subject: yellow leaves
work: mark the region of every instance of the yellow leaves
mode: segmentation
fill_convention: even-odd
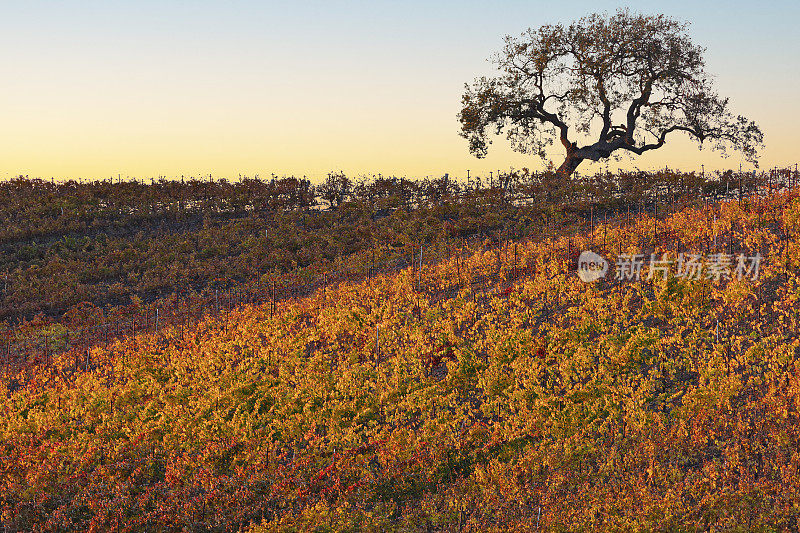
[[[106,446],[107,464],[124,463],[140,441],[149,465],[163,455],[170,484],[193,484],[197,463],[208,469],[201,485],[209,490],[232,482],[245,493],[229,493],[215,510],[238,509],[239,497],[262,501],[263,495],[245,494],[252,481],[281,506],[296,508],[310,530],[320,525],[319,514],[335,529],[365,505],[406,505],[419,511],[425,501],[445,531],[459,523],[444,519],[452,509],[462,509],[462,529],[484,530],[489,516],[506,525],[522,515],[518,531],[534,530],[541,503],[541,525],[556,527],[561,516],[573,518],[587,529],[655,529],[669,522],[679,529],[695,519],[684,501],[708,497],[712,487],[740,496],[743,476],[719,466],[725,459],[749,468],[765,441],[787,450],[798,444],[796,414],[800,409],[800,342],[788,331],[760,337],[752,330],[770,319],[748,313],[754,297],[752,284],[732,282],[705,294],[715,305],[695,306],[692,284],[672,280],[651,290],[648,284],[585,288],[564,272],[546,245],[519,246],[520,264],[537,264],[536,274],[517,282],[512,296],[473,300],[471,287],[440,298],[414,292],[408,272],[371,284],[344,284],[328,293],[328,305],[316,310],[300,301],[281,308],[273,319],[263,308],[244,308],[225,330],[211,321],[165,347],[142,341],[93,352],[93,357],[115,361],[114,373],[85,373],[75,385],[46,386],[47,398],[23,391],[8,397],[0,387],[0,456],[17,452],[32,435],[47,444],[55,463],[75,455],[100,473],[99,448]],[[20,496],[22,483],[30,480],[32,493],[53,490],[50,463],[14,456],[16,473],[0,474],[0,490]],[[772,473],[788,462],[762,453],[761,478],[776,484],[771,499],[797,488],[793,477],[782,480]],[[692,242],[707,230],[694,214],[666,222]],[[466,257],[460,271],[491,273],[498,263],[496,253]],[[446,287],[453,264],[426,270],[432,286]],[[775,307],[789,320],[794,301],[786,294]],[[425,353],[443,355],[435,372],[422,364]],[[298,527],[299,521],[282,515],[266,526]],[[717,217],[722,230],[736,212],[732,207]],[[375,323],[380,327],[380,357],[374,357]],[[719,317],[722,324],[718,340],[708,323]],[[228,470],[229,481],[211,471],[216,463]],[[609,235],[629,245],[623,231],[609,228]],[[228,448],[244,441],[243,448],[223,461]],[[463,506],[452,508],[443,495],[450,495]],[[102,481],[127,479],[118,472]],[[465,509],[486,510],[469,518]],[[170,499],[183,497],[165,488]]]

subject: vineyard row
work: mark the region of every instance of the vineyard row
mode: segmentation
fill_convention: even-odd
[[[549,226],[543,235],[523,241],[504,240],[482,242],[480,238],[460,242],[439,253],[430,253],[422,246],[418,246],[410,253],[382,263],[373,262],[364,269],[328,272],[309,283],[299,283],[291,274],[267,283],[250,284],[219,291],[206,297],[180,298],[177,292],[171,306],[146,308],[138,315],[123,319],[105,321],[75,330],[56,334],[43,330],[18,341],[13,331],[1,348],[4,376],[12,376],[22,370],[30,371],[41,365],[50,365],[54,355],[71,350],[75,355],[74,371],[92,368],[91,347],[101,345],[107,345],[117,339],[148,332],[155,332],[167,327],[188,328],[210,316],[228,319],[232,310],[240,305],[269,305],[270,314],[275,314],[283,303],[308,296],[319,290],[326,291],[345,281],[362,281],[378,275],[396,273],[408,268],[413,268],[416,290],[434,301],[451,297],[465,286],[476,299],[489,294],[507,296],[520,278],[535,274],[533,265],[518,265],[517,246],[531,241],[546,243],[549,257],[558,263],[562,271],[575,270],[580,249],[576,243],[578,232],[586,233],[590,248],[605,255],[622,252],[622,242],[618,240],[616,250],[609,249],[607,237],[610,226],[629,232],[635,246],[652,250],[692,251],[672,231],[660,230],[658,216],[652,216],[652,231],[640,229],[640,213],[627,211],[598,221],[591,215],[584,228],[575,229],[575,236],[559,237],[555,228]],[[477,253],[494,252],[497,259],[492,271],[476,274],[460,267],[465,257]],[[730,233],[700,242],[703,251],[748,252]],[[458,275],[445,287],[427,283],[439,263],[455,260]],[[764,221],[777,219],[775,213],[767,211],[761,204],[762,190],[740,199],[755,207]],[[684,207],[672,204],[656,215],[667,216]],[[716,213],[720,204],[709,204],[702,207]],[[779,236],[784,240],[788,237],[784,230]],[[604,228],[599,235],[596,226]]]

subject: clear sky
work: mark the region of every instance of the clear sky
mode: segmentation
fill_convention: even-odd
[[[707,48],[707,70],[715,75],[718,92],[731,98],[732,109],[759,122],[768,148],[762,153],[761,167],[793,164],[799,160],[800,78],[800,3],[795,0],[748,1],[590,2],[497,1],[315,2],[176,1],[141,1],[5,2],[0,21],[0,179],[20,174],[49,178],[104,178],[118,174],[141,177],[199,175],[226,177],[278,174],[309,175],[315,182],[330,171],[425,177],[448,173],[456,177],[512,167],[543,168],[540,160],[511,152],[504,138],[495,141],[487,158],[479,161],[468,153],[466,141],[459,137],[457,115],[464,83],[493,70],[487,59],[502,47],[502,37],[547,23],[568,22],[592,12],[612,11],[628,5],[640,13],[662,13],[689,21],[695,42]],[[736,168],[742,160],[737,153],[726,159],[676,137],[665,148],[621,165],[642,168]],[[557,165],[564,157],[555,145],[550,152]],[[605,166],[589,163],[579,170],[591,171]]]

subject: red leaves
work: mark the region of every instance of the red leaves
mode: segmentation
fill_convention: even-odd
[[[444,359],[448,359],[455,362],[457,359],[453,349],[455,346],[454,342],[448,340],[444,344],[432,351],[425,354],[424,358],[425,366],[429,369],[437,367],[441,365]]]

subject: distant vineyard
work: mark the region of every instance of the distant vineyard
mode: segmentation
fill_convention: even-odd
[[[480,236],[521,237],[540,235],[545,225],[560,227],[621,211],[654,211],[659,206],[683,205],[793,185],[799,179],[794,168],[778,172],[701,174],[669,171],[602,174],[561,181],[549,173],[503,172],[489,180],[473,177],[465,184],[445,176],[434,180],[377,177],[352,181],[341,175],[331,175],[325,183],[313,186],[306,180],[279,177],[271,180],[245,179],[236,182],[191,179],[186,181],[54,183],[23,178],[0,183],[0,320],[0,336],[9,341],[7,328],[30,323],[48,325],[58,322],[71,332],[81,327],[81,318],[116,318],[139,306],[166,306],[176,295],[201,297],[266,276],[273,277],[290,273],[300,278],[372,262],[371,254],[377,249],[379,261],[395,259],[420,243],[431,248],[451,240]]]
[[[423,266],[455,260],[456,264],[477,250],[483,252],[507,245],[512,235],[506,232],[504,240],[463,239],[432,245],[411,245],[409,251],[388,260],[376,261],[374,249],[371,258],[368,252],[358,266],[335,271],[307,272],[301,277],[294,272],[285,275],[269,276],[232,288],[216,289],[202,296],[183,295],[176,291],[173,297],[158,304],[133,307],[119,318],[106,319],[91,307],[73,309],[72,317],[83,315],[80,328],[71,330],[57,323],[44,326],[31,325],[7,332],[2,356],[4,373],[11,373],[14,368],[36,367],[40,364],[49,364],[53,354],[70,349],[84,351],[97,344],[106,344],[118,338],[173,325],[187,328],[209,314],[230,313],[231,309],[242,304],[269,303],[271,309],[275,310],[278,303],[293,298],[303,297],[338,282],[370,278],[380,273],[395,272],[412,265],[421,284],[423,277],[420,273]],[[650,238],[660,246],[679,251],[686,245],[669,227],[659,230],[659,218],[682,208],[677,204],[666,204],[659,209],[658,204],[652,204],[652,235],[644,234],[635,238],[641,246]],[[602,238],[598,233],[596,242],[607,255],[612,251],[608,248],[607,234],[610,227],[635,227],[642,212],[641,206],[635,206],[632,219],[630,205],[627,211],[607,213],[597,219],[598,227],[603,227]],[[534,240],[541,242],[546,237],[588,231],[594,235],[596,219],[590,210],[590,217],[571,228],[556,228],[554,224],[546,225]],[[743,243],[737,242],[731,231],[699,243],[702,251],[709,252],[713,247],[730,253],[744,251]],[[478,276],[466,283],[476,288],[485,289],[490,282],[496,281],[502,263],[510,258],[498,259],[497,272]],[[757,210],[767,209],[761,205],[761,192],[738,198],[738,204],[754,205]],[[569,238],[566,247],[557,251],[574,264],[579,251]],[[76,356],[73,372],[92,364],[89,357],[81,358]],[[512,270],[514,279],[526,274],[514,256]],[[418,287],[434,299],[442,294],[427,288],[427,278],[424,287]],[[622,240],[617,239],[617,254],[622,252]],[[463,284],[464,273],[458,271],[459,284]],[[385,258],[383,251],[378,257]]]
[[[215,531],[501,531],[601,529],[674,530],[792,530],[800,525],[795,493],[800,489],[800,343],[798,317],[800,198],[791,190],[684,209],[659,218],[621,214],[605,223],[591,218],[586,230],[570,236],[547,236],[446,256],[435,263],[339,283],[272,305],[272,301],[235,306],[190,324],[168,323],[155,332],[123,337],[87,350],[93,364],[82,370],[83,350],[58,353],[33,373],[24,367],[0,387],[4,417],[0,427],[0,518],[8,529]],[[661,278],[580,282],[573,271],[580,250],[593,250],[612,260],[616,254],[757,253],[764,258],[758,279]],[[12,379],[26,384],[11,392]]]
[[[506,175],[493,189],[467,189],[445,179],[425,182],[380,179],[360,184],[352,193],[354,201],[331,213],[290,212],[257,222],[249,218],[202,230],[198,235],[180,235],[176,239],[160,230],[146,240],[120,238],[106,258],[80,246],[94,246],[88,239],[71,253],[71,270],[84,270],[89,277],[105,270],[109,260],[131,279],[151,279],[159,284],[158,295],[148,303],[134,295],[129,305],[103,308],[91,302],[103,303],[104,288],[66,276],[58,250],[43,268],[34,259],[26,269],[18,262],[19,276],[13,296],[4,291],[3,305],[18,310],[33,307],[58,309],[61,304],[35,297],[24,303],[41,285],[63,298],[90,298],[73,306],[57,321],[42,316],[16,327],[0,327],[0,354],[4,368],[49,361],[52,353],[71,347],[84,348],[122,336],[172,323],[196,321],[203,315],[241,303],[304,295],[329,282],[368,275],[381,267],[392,269],[412,264],[417,250],[424,249],[424,262],[439,261],[467,244],[457,236],[471,236],[472,248],[488,236],[496,242],[528,236],[535,238],[591,228],[596,220],[625,220],[647,211],[659,218],[674,210],[723,197],[742,198],[792,186],[797,180],[797,173],[787,169],[758,175],[725,173],[708,179],[692,174],[662,173],[586,177],[561,190],[544,176]],[[83,221],[96,217],[92,225],[98,233],[123,212],[181,217],[180,209],[195,209],[207,214],[254,210],[259,201],[271,208],[288,207],[281,199],[301,197],[314,202],[314,188],[295,179],[273,181],[245,180],[240,183],[190,181],[185,183],[164,181],[151,185],[128,183],[49,184],[21,179],[5,185],[10,205],[19,204],[40,216],[66,202],[69,213],[79,209]],[[283,273],[272,259],[276,250],[290,258],[293,250],[313,258],[306,266]],[[412,200],[417,209],[382,220],[363,222],[375,208],[401,204]],[[333,258],[331,246],[323,251],[316,243],[320,239],[345,243],[361,237],[361,245],[339,249],[344,254]],[[227,260],[198,256],[200,240],[226,249]],[[257,236],[264,226],[269,235],[302,236],[300,241],[273,242],[273,252]],[[233,277],[213,277],[231,266],[241,272]],[[200,272],[198,290],[185,281]],[[550,203],[527,205],[546,196]],[[69,247],[81,240],[63,237]],[[48,249],[48,257],[61,245],[57,243]],[[557,210],[569,208],[573,213],[568,216]],[[538,187],[552,185],[545,195]],[[26,246],[16,248],[16,255],[25,252]],[[97,290],[97,295],[87,296],[87,290]],[[69,221],[58,221],[63,230]],[[347,225],[367,223],[354,229]]]

